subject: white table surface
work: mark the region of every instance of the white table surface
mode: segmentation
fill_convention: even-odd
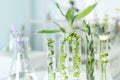
[[[46,65],[46,59],[47,61],[46,56],[46,54],[44,52],[34,51],[36,52],[31,52],[29,55],[29,56],[31,60],[32,66],[37,72],[36,73],[39,79],[37,80],[42,80],[44,79],[40,79],[45,75],[45,71],[44,70],[48,67],[44,66]],[[12,60],[12,58],[10,54],[8,53],[0,52],[0,80],[7,80],[8,75],[9,77],[9,72]]]
[[[33,63],[33,67],[36,71],[36,74],[38,78],[38,80],[48,80],[47,77],[47,72],[45,71],[47,68],[46,64],[47,62],[46,53],[42,52],[35,52],[37,51],[30,53],[30,56],[29,54],[31,61],[32,65]],[[0,54],[0,80],[7,80],[7,78],[9,75],[9,71],[12,59],[9,55],[10,54],[2,54],[4,53]],[[81,76],[85,76],[84,70],[81,74]],[[109,78],[112,76],[108,75],[108,79]],[[99,78],[100,77],[97,77],[98,79],[95,80],[99,80]],[[109,79],[107,80],[111,80],[113,79]],[[97,73],[99,73],[98,71]],[[85,78],[84,80],[86,80]]]

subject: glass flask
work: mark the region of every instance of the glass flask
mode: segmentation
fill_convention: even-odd
[[[28,54],[28,37],[22,37],[21,40],[22,38],[22,43],[21,43],[23,47],[21,48],[19,44],[18,43],[14,37],[13,40],[13,44],[14,48],[13,51],[14,53],[12,63],[10,69],[9,77],[8,80],[37,80],[37,78],[33,69],[32,68],[29,58],[27,52]]]

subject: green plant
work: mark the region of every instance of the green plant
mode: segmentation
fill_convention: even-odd
[[[64,49],[63,44],[65,44],[65,42],[69,42],[69,46],[71,46],[72,44],[73,54],[73,64],[74,70],[73,74],[74,78],[77,78],[74,80],[79,80],[80,72],[80,67],[81,57],[79,52],[80,48],[79,49],[80,43],[79,45],[80,40],[79,42],[80,39],[78,35],[73,31],[73,22],[74,24],[75,20],[80,19],[84,17],[92,11],[96,5],[96,3],[90,6],[81,12],[76,15],[75,16],[74,9],[72,6],[69,10],[68,10],[66,14],[64,14],[57,3],[56,4],[57,6],[62,15],[65,17],[68,23],[69,28],[68,35],[69,36],[66,36],[63,40],[61,44],[62,44],[60,50],[60,64],[61,68],[59,69],[61,69],[60,71],[64,70],[63,71],[63,73],[61,72],[61,75],[64,75],[64,80],[68,80],[68,75],[66,71],[66,70],[68,67],[64,65],[65,61],[65,59],[68,57],[66,56],[70,54],[66,52],[62,49]],[[73,44],[74,44],[75,47],[73,47],[72,43]]]
[[[60,7],[58,3],[56,3],[56,5],[58,9],[63,16],[63,18],[64,16],[68,24],[68,28],[67,29],[69,30],[66,30],[65,26],[63,29],[63,26],[62,28],[60,24],[54,21],[54,23],[60,28],[56,30],[41,30],[36,33],[45,33],[49,34],[52,33],[56,33],[61,32],[65,34],[65,35],[62,41],[61,40],[60,49],[60,62],[58,67],[59,67],[60,74],[62,75],[63,80],[69,80],[69,71],[70,73],[68,66],[67,64],[66,66],[66,61],[67,61],[69,57],[68,56],[70,53],[63,49],[66,47],[70,47],[70,48],[74,50],[72,51],[71,51],[73,55],[73,69],[74,67],[73,75],[75,79],[75,80],[79,80],[80,74],[80,64],[81,62],[80,49],[81,51],[80,46],[80,38],[78,34],[76,33],[75,33],[74,29],[74,25],[73,25],[76,20],[81,19],[88,15],[95,7],[98,4],[96,3],[94,4],[87,7],[87,8],[80,12],[76,14],[75,12],[75,8],[73,8],[72,1],[73,0],[70,0],[72,6],[70,7],[66,13],[63,12]],[[66,42],[68,45],[69,46],[65,46]]]
[[[80,65],[81,59],[80,52],[79,48],[80,50],[80,37],[75,33],[70,33],[69,35],[65,37],[63,41],[61,42],[60,51],[60,67],[61,75],[63,75],[64,79],[65,80],[70,80],[68,79],[69,75],[68,77],[69,70],[68,73],[66,71],[68,70],[66,70],[68,66],[66,66],[65,61],[67,59],[67,55],[69,55],[69,52],[68,54],[66,50],[64,50],[64,48],[65,44],[70,41],[72,41],[72,42],[74,46],[73,51],[74,49],[73,54],[73,65],[74,69],[73,76],[76,77],[77,80],[79,80],[80,72]]]
[[[108,23],[109,25],[108,20],[108,16],[106,15],[103,20],[101,26],[101,32],[99,36],[100,42],[100,55],[101,69],[101,76],[102,74],[101,78],[102,80],[106,80],[106,68],[108,61],[107,57],[108,55],[108,51],[110,47],[109,44],[110,39],[108,35],[111,33],[108,31],[108,25],[109,27]]]
[[[95,63],[94,65],[95,58],[94,60],[95,52],[94,47],[93,36],[90,25],[88,24],[84,21],[83,22],[83,26],[85,27],[84,31],[87,33],[86,36],[86,49],[87,47],[86,52],[86,74],[87,80],[94,80],[95,79],[94,74],[94,67]]]
[[[106,49],[108,46],[107,46],[107,39],[106,40],[100,40],[100,43],[101,43],[101,53],[100,53],[101,71],[102,71],[102,74],[101,75],[103,75],[101,76],[102,80],[106,80],[106,67],[108,62],[108,59],[107,59],[108,53],[106,52]],[[106,47],[107,46],[107,47]]]
[[[99,25],[100,29],[100,35],[109,35],[110,33],[110,31],[108,31],[109,23],[108,19],[109,21],[109,19],[107,15],[106,14],[102,21]]]
[[[53,45],[54,41],[52,38],[49,38],[48,41],[48,80],[55,80],[55,78],[56,74],[54,69],[55,65],[55,60],[54,62],[55,58],[54,47]],[[54,60],[53,61],[53,59],[54,59]]]
[[[60,29],[48,30],[49,29],[45,30],[41,30],[37,32],[38,34],[43,33],[49,34],[52,33],[56,33],[61,32],[66,33],[73,32],[73,24],[75,21],[76,20],[84,18],[86,16],[96,7],[97,3],[94,4],[89,6],[82,11],[77,14],[75,14],[75,11],[73,7],[69,8],[69,9],[66,14],[64,14],[60,7],[58,3],[56,3],[56,5],[61,14],[64,16],[67,21],[69,26],[69,30],[67,30],[60,25],[60,24],[55,21],[52,22],[55,23],[59,28]]]

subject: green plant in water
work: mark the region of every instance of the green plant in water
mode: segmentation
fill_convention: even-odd
[[[66,14],[64,14],[60,7],[58,3],[56,3],[56,5],[61,14],[64,16],[68,23],[68,27],[67,29],[69,30],[66,30],[65,26],[63,29],[63,26],[62,28],[60,24],[54,21],[54,23],[60,28],[56,30],[41,30],[36,33],[48,33],[46,34],[55,33],[61,32],[65,34],[66,34],[62,42],[61,41],[60,52],[60,57],[59,70],[62,76],[63,76],[63,80],[68,80],[69,78],[69,71],[68,66],[65,65],[66,61],[68,57],[69,53],[65,52],[64,50],[64,46],[66,43],[70,43],[68,45],[69,48],[71,45],[71,49],[73,49],[73,66],[74,70],[73,75],[75,79],[75,80],[79,80],[80,72],[80,66],[81,58],[79,50],[80,52],[80,36],[79,38],[78,34],[75,33],[73,24],[76,20],[81,19],[88,15],[95,7],[98,4],[96,3],[94,4],[87,7],[87,8],[80,12],[76,14],[75,13],[75,8],[73,6],[73,2],[74,1],[70,0],[71,6],[68,10]]]
[[[69,35],[65,37],[61,44],[60,49],[60,65],[59,63],[60,67],[61,75],[64,76],[64,80],[70,80],[68,79],[69,75],[68,73],[70,72],[67,73],[66,70],[67,72],[67,67],[69,67],[65,65],[65,60],[67,59],[67,55],[68,55],[70,54],[66,52],[68,51],[64,50],[64,48],[65,44],[70,41],[71,43],[71,40],[73,45],[74,45],[73,51],[74,49],[73,54],[73,65],[74,69],[73,76],[77,78],[74,80],[79,80],[80,74],[80,65],[81,59],[80,52],[79,48],[80,50],[80,43],[79,45],[80,41],[80,37],[75,33],[70,33]]]
[[[106,41],[104,40],[105,41],[101,41],[101,47],[102,49],[100,55],[101,66],[102,74],[101,73],[102,77],[102,80],[106,80],[106,67],[108,62],[107,55],[108,57],[108,53],[107,53],[103,50],[107,48],[105,48],[106,44]]]
[[[86,52],[86,74],[87,80],[95,80],[94,73],[94,67],[95,63],[94,65],[95,58],[94,60],[95,51],[94,48],[93,35],[89,24],[87,24],[84,20],[83,23],[83,27],[85,27],[85,30],[83,30],[87,33],[86,36],[86,49],[87,47]]]
[[[74,70],[73,75],[75,79],[75,80],[79,80],[80,74],[80,65],[81,59],[79,51],[81,49],[79,48],[80,44],[79,45],[80,41],[79,42],[80,38],[78,38],[78,36],[73,30],[73,22],[74,24],[75,20],[80,19],[84,17],[92,11],[96,5],[96,3],[90,6],[81,12],[75,15],[74,10],[74,8],[72,7],[68,10],[66,14],[64,14],[57,3],[56,4],[61,13],[66,19],[68,23],[69,27],[68,36],[64,38],[64,41],[63,39],[62,44],[60,50],[60,62],[61,68],[60,69],[64,71],[63,73],[61,72],[62,75],[64,75],[64,79],[67,80],[68,80],[68,75],[65,71],[66,67],[67,69],[68,67],[64,65],[65,61],[65,59],[68,57],[66,56],[70,54],[65,52],[64,52],[63,48],[64,50],[63,44],[65,44],[65,42],[69,42],[69,46],[72,45],[73,53],[73,64]],[[72,43],[73,44],[75,45],[74,49],[73,47]]]
[[[108,57],[108,53],[105,51],[106,47],[107,40],[101,40],[101,51],[100,56],[101,68],[102,73],[101,76],[102,80],[107,80],[106,77],[106,67],[108,62],[107,55]]]
[[[48,80],[55,80],[55,78],[56,74],[54,69],[55,65],[55,61],[54,63],[55,58],[54,47],[53,45],[54,41],[52,38],[49,38],[48,41]]]
[[[99,36],[100,42],[100,58],[101,66],[101,70],[102,74],[101,72],[101,78],[102,80],[106,80],[107,79],[106,76],[106,68],[108,61],[107,57],[108,55],[109,46],[108,45],[108,41],[110,41],[109,37],[107,36],[111,33],[108,31],[107,32],[108,26],[108,16],[105,16],[104,20],[103,18],[103,21],[101,25],[102,27],[101,28],[101,32]]]

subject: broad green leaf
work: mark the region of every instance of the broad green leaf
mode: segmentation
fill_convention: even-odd
[[[97,3],[94,4],[89,6],[81,12],[77,14],[74,18],[76,19],[80,19],[86,16],[96,7]]]
[[[67,11],[65,18],[66,16],[66,18],[71,25],[72,25],[72,24],[74,20],[73,21],[74,17],[74,10],[75,9],[71,8]]]
[[[66,33],[66,30],[57,23],[58,22],[53,21],[54,25],[55,23],[63,33]]]
[[[43,33],[49,34],[52,33],[57,33],[61,31],[62,30],[42,30],[37,32],[38,34]]]
[[[65,16],[60,7],[58,3],[56,3],[56,5],[58,9],[63,16]]]

